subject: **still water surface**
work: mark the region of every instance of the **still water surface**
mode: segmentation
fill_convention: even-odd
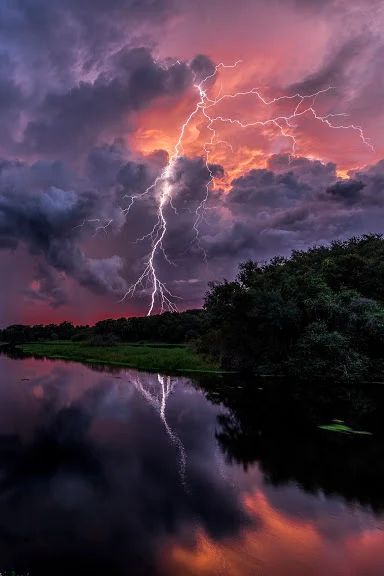
[[[330,403],[326,397],[315,405],[307,398],[280,395],[278,387],[253,384],[254,393],[246,396],[242,383],[214,379],[211,383],[128,370],[105,371],[73,363],[30,359],[14,359],[0,356],[0,573],[37,576],[85,575],[238,576],[382,576],[384,572],[384,454],[381,434],[380,399],[367,399],[366,394],[348,397],[348,409],[343,394]],[[317,429],[317,422],[351,411],[365,415],[365,429],[370,422],[374,436],[348,437]]]

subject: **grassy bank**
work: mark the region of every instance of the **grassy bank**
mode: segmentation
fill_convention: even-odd
[[[117,365],[144,370],[169,372],[178,371],[199,371],[203,372],[216,371],[217,367],[214,363],[200,356],[188,347],[172,347],[156,345],[118,344],[111,346],[97,346],[84,342],[52,341],[54,342],[38,342],[22,344],[18,347],[24,352],[35,356],[53,359],[61,359],[91,363]]]

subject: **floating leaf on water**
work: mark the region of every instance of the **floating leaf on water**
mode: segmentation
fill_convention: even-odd
[[[358,430],[354,430],[354,429],[344,424],[339,423],[343,421],[335,420],[334,420],[332,424],[324,425],[319,425],[318,428],[329,431],[347,434],[370,435],[372,435],[372,433],[367,431]]]

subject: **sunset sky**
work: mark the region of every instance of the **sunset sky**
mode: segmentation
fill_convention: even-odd
[[[131,296],[129,289],[144,273],[153,244],[149,234],[156,224],[162,197],[166,231],[153,259],[157,277],[173,295],[170,301],[180,309],[200,306],[209,281],[235,277],[238,263],[251,258],[261,260],[317,244],[370,232],[381,232],[384,213],[384,38],[384,2],[380,0],[76,0],[2,0],[0,7],[0,328],[12,323],[43,323],[67,320],[88,324],[104,318],[146,314],[151,303],[151,273]],[[181,134],[182,127],[198,104],[203,89],[206,107],[201,106]],[[153,312],[160,311],[160,300],[156,293]]]

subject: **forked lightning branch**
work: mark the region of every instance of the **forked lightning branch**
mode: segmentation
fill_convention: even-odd
[[[176,311],[178,297],[171,292],[159,274],[158,265],[160,257],[169,260],[164,247],[164,243],[167,233],[167,208],[172,206],[175,193],[175,172],[177,161],[184,156],[183,144],[186,133],[192,122],[198,119],[204,124],[209,136],[202,145],[201,152],[207,171],[208,177],[203,198],[196,210],[196,216],[193,228],[199,243],[199,226],[203,218],[214,177],[211,167],[210,156],[215,146],[225,144],[231,148],[231,144],[218,138],[217,132],[220,125],[230,125],[240,130],[259,127],[261,129],[270,127],[276,130],[278,134],[290,142],[291,155],[296,156],[297,142],[295,134],[296,122],[301,117],[308,116],[334,130],[354,130],[363,144],[373,149],[371,142],[365,135],[361,127],[352,123],[343,123],[341,119],[347,117],[346,113],[330,113],[323,115],[317,111],[316,103],[318,98],[332,90],[331,86],[310,94],[299,93],[268,99],[263,96],[258,88],[226,94],[220,94],[214,98],[211,94],[213,88],[209,84],[218,74],[221,69],[233,69],[240,65],[240,60],[231,65],[218,64],[211,73],[198,82],[196,78],[193,87],[196,92],[196,103],[194,107],[181,125],[176,143],[167,164],[151,185],[143,192],[125,197],[128,205],[123,209],[124,215],[128,217],[133,206],[149,194],[153,195],[157,208],[156,220],[153,227],[138,240],[149,240],[150,247],[141,272],[135,282],[130,285],[122,300],[137,295],[149,295],[149,303],[147,315],[151,315],[154,311]],[[281,104],[290,108],[289,112],[261,120],[244,121],[233,117],[215,113],[219,104],[229,101],[238,101],[245,96],[250,96],[256,99],[258,104],[271,108]]]

